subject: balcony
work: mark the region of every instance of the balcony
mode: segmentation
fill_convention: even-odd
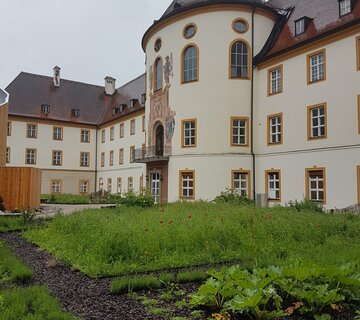
[[[157,161],[168,161],[170,156],[172,152],[172,148],[169,146],[164,147],[154,146],[148,146],[150,147],[146,147],[134,150],[133,158],[133,162],[136,163],[147,163]]]

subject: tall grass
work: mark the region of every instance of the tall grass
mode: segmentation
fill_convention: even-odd
[[[0,234],[1,232],[18,231],[22,230],[27,227],[26,226],[24,223],[24,221],[23,217],[11,217],[1,216],[0,219]]]
[[[0,291],[0,320],[16,320],[20,319],[43,320],[69,320],[74,319],[71,315],[63,312],[59,306],[56,299],[51,296],[46,288],[37,286],[26,288],[25,289],[21,288]]]
[[[4,243],[0,241],[0,285],[4,283],[9,283],[13,282],[20,283],[24,283],[30,281],[33,275],[31,269],[22,263],[16,258],[12,254],[10,250]]]
[[[299,258],[323,264],[341,264],[360,259],[360,217],[348,215],[333,215],[308,211],[300,212],[287,208],[256,209],[251,207],[222,203],[213,204],[201,202],[199,203],[177,203],[158,208],[121,208],[105,210],[88,210],[76,215],[55,217],[51,224],[45,228],[25,232],[26,237],[90,276],[115,275],[185,266],[216,263],[236,260],[242,263],[244,267],[280,265],[289,260]]]

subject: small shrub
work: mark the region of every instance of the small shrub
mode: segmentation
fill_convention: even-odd
[[[162,282],[157,278],[152,276],[146,276],[140,277],[141,276],[138,277],[126,278],[114,280],[112,281],[110,289],[112,293],[126,293],[134,291],[138,291],[146,289],[157,289],[161,287],[162,286]]]
[[[178,273],[177,277],[177,281],[180,283],[195,282],[201,282],[207,279],[208,277],[208,276],[204,271],[198,270],[193,270],[195,271],[183,272]]]
[[[213,202],[218,203],[228,203],[247,206],[254,205],[254,201],[245,196],[239,194],[229,189],[225,191],[221,192],[219,196],[216,197],[213,201]]]
[[[313,201],[307,200],[306,199],[302,201],[296,201],[298,200],[288,202],[286,205],[288,207],[295,210],[300,212],[303,211],[311,211],[320,213],[324,212],[324,208],[320,205]]]
[[[148,191],[142,192],[139,194],[137,194],[133,191],[131,190],[126,193],[122,195],[116,194],[108,194],[107,201],[107,203],[115,203],[117,204],[132,207],[130,206],[147,207],[152,207],[154,204],[154,199],[150,192]]]
[[[170,273],[161,273],[158,278],[159,278],[160,281],[165,283],[169,283],[174,282],[174,275]]]

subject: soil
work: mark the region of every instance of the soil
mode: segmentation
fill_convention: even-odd
[[[58,299],[65,311],[72,313],[76,317],[86,320],[96,319],[107,320],[147,319],[152,320],[162,319],[162,317],[155,315],[150,315],[145,307],[138,301],[126,295],[111,295],[109,288],[111,279],[92,279],[79,272],[72,269],[63,263],[55,260],[53,256],[45,251],[43,251],[36,246],[28,242],[18,233],[5,233],[0,235],[0,239],[2,239],[12,248],[15,255],[32,268],[34,275],[34,282],[41,285],[45,285]]]

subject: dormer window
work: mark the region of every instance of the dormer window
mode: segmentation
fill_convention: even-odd
[[[312,19],[308,17],[305,16],[295,21],[295,36],[301,35],[301,34],[305,33],[307,28],[309,24]]]
[[[42,105],[41,106],[41,113],[47,115],[50,113],[50,105],[44,104]]]
[[[145,105],[146,100],[146,96],[147,95],[143,94],[141,96],[141,105]]]
[[[121,104],[120,107],[120,112],[123,112],[124,110],[127,106],[127,104]]]
[[[114,116],[120,112],[120,107],[114,107],[112,110],[112,115]]]
[[[133,108],[135,106],[137,99],[131,99],[130,102],[130,108]]]
[[[351,13],[352,9],[352,0],[339,0],[339,16],[341,17],[347,14]]]
[[[80,110],[78,109],[72,109],[71,112],[73,117],[77,118],[80,117]]]

